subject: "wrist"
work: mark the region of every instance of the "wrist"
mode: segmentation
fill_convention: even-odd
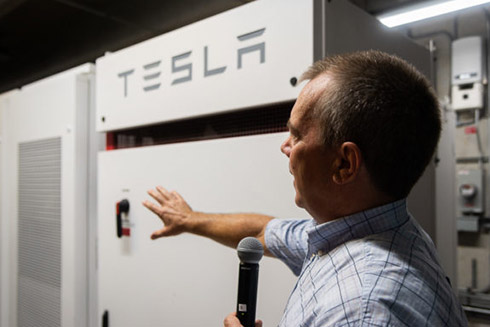
[[[185,232],[196,234],[198,233],[200,221],[203,214],[199,212],[193,211],[192,210],[186,214],[185,218],[183,218],[182,223],[182,227]]]

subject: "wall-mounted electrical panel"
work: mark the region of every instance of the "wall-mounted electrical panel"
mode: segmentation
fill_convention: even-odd
[[[476,232],[479,230],[479,216],[485,211],[484,196],[484,171],[481,169],[460,169],[457,173],[456,184],[457,204],[456,209],[457,207],[458,218],[457,227],[459,231]]]
[[[458,268],[458,279],[457,284],[462,304],[471,307],[478,307],[478,310],[490,308],[490,299],[486,293],[490,284],[489,274],[490,266],[490,246],[486,222],[490,208],[490,195],[487,190],[490,179],[488,173],[489,137],[487,101],[485,102],[487,81],[487,57],[485,41],[481,36],[471,36],[458,39],[452,42],[451,64],[452,84],[452,107],[455,112],[454,150],[456,163],[454,192],[455,196],[455,208],[457,220],[458,240],[457,262]]]
[[[452,59],[451,63],[452,79],[452,106],[453,110],[481,109],[484,105],[484,88],[483,84],[486,77],[486,68],[485,51],[483,39],[478,36],[473,36],[455,40],[452,44]]]
[[[0,230],[1,250],[1,307],[0,326],[87,327],[88,280],[87,271],[87,239],[88,165],[87,158],[88,126],[93,80],[93,65],[87,64],[26,86],[21,89],[0,96],[0,110],[2,117],[2,166],[0,182],[3,190],[8,188],[9,192],[2,192]]]
[[[478,232],[480,219],[486,210],[486,200],[488,196],[485,192],[485,173],[483,163],[488,152],[488,139],[484,136],[487,130],[487,121],[484,117],[485,89],[487,75],[486,70],[486,59],[485,42],[481,36],[471,36],[458,39],[452,42],[451,62],[452,86],[452,107],[456,114],[455,151],[457,163],[456,182],[456,210],[458,218],[458,231]]]

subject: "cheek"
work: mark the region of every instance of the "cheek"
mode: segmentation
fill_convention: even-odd
[[[290,168],[292,171],[296,170],[298,164],[297,161],[297,151],[294,151],[294,150],[290,152],[289,160],[289,164]]]
[[[298,183],[303,184],[308,183],[308,185],[317,183],[325,179],[327,171],[323,161],[318,158],[313,154],[307,151],[302,151],[304,149],[297,149],[301,151],[296,151],[291,152],[290,161],[289,165],[290,169]]]
[[[289,168],[295,179],[302,179],[305,175],[304,158],[302,151],[297,151],[296,149],[291,152],[291,154],[289,158]]]

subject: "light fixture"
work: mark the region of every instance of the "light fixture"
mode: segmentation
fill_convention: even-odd
[[[414,22],[460,10],[488,3],[490,3],[490,0],[440,0],[436,1],[426,1],[418,4],[377,16],[381,23],[389,27],[394,27]]]

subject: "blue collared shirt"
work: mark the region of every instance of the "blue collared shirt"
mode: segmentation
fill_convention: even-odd
[[[275,219],[268,223],[265,237],[267,248],[278,258],[285,262],[299,278],[289,298],[280,326],[284,327],[367,326],[467,326],[466,318],[438,261],[435,248],[429,237],[407,211],[405,199],[319,225],[312,220],[291,220]]]

